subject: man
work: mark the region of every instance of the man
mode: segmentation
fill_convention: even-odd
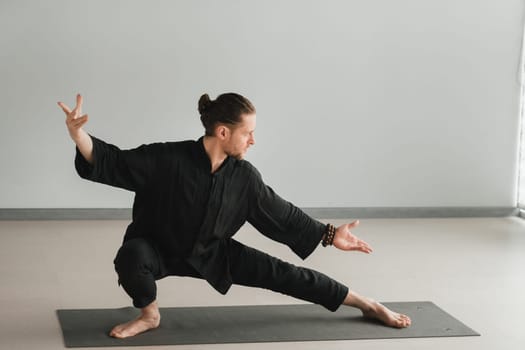
[[[312,219],[292,204],[282,199],[262,181],[261,175],[251,164],[243,159],[249,147],[255,144],[254,134],[256,123],[255,109],[249,100],[238,94],[226,93],[211,101],[207,93],[198,100],[200,118],[205,128],[205,135],[197,141],[156,143],[125,151],[87,134],[82,128],[89,118],[81,113],[83,98],[78,94],[73,111],[62,102],[58,103],[66,115],[66,124],[70,135],[76,146],[75,166],[80,177],[135,192],[132,223],[127,228],[123,243],[114,261],[120,283],[142,313],[138,318],[114,327],[109,334],[114,337],[125,338],[160,326],[160,315],[156,298],[156,280],[172,275],[187,276],[206,279],[219,293],[225,294],[232,284],[265,288],[321,305],[333,312],[342,304],[359,308],[365,317],[375,318],[392,327],[408,327],[411,321],[407,316],[391,311],[381,304],[359,295],[340,283],[319,272],[290,264],[236,241],[232,237],[247,220],[263,234],[290,247],[297,255],[304,259],[322,242],[323,246],[334,245],[337,249],[370,253],[372,248],[349,231],[358,225],[358,221],[335,228]]]

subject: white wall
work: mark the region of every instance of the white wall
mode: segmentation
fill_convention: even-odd
[[[474,0],[248,1],[101,1],[38,1],[1,0],[0,8],[0,208],[105,207],[130,207],[132,194],[79,179],[73,168],[74,148],[66,132],[63,114],[55,103],[60,100],[72,105],[76,91],[85,95],[85,110],[91,118],[86,131],[124,148],[159,140],[195,139],[203,133],[196,109],[199,96],[206,91],[213,97],[222,92],[235,91],[249,97],[258,109],[257,146],[247,155],[278,193],[300,206],[314,207],[429,206],[515,206],[519,112],[519,67],[524,7],[523,1]]]

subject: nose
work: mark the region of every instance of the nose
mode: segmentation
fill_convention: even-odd
[[[250,145],[254,145],[255,143],[255,139],[253,135],[252,135],[249,142]]]

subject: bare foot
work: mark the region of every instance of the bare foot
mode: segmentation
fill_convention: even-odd
[[[378,302],[372,301],[370,307],[362,311],[364,317],[376,319],[382,322],[386,325],[391,327],[400,328],[405,328],[411,325],[411,319],[406,315],[394,312]]]
[[[118,325],[113,328],[109,334],[111,337],[120,338],[124,338],[131,337],[149,330],[156,328],[160,325],[160,315],[156,301],[155,301],[149,305],[141,310],[141,315],[137,318],[126,323]]]
[[[381,304],[368,298],[363,297],[352,291],[349,291],[347,296],[342,304],[358,308],[362,311],[364,317],[376,319],[388,326],[398,328],[405,328],[411,325],[411,319],[407,316],[393,311]]]

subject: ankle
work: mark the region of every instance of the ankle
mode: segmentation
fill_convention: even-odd
[[[142,319],[150,321],[159,321],[160,319],[160,313],[142,313],[140,317]]]
[[[377,302],[371,299],[367,298],[364,297],[350,290],[349,291],[346,297],[343,302],[343,304],[349,306],[357,308],[364,312],[367,312],[375,310]]]
[[[156,301],[153,302],[147,306],[141,309],[141,318],[145,318],[149,319],[156,320],[160,319],[160,314],[158,306]]]

